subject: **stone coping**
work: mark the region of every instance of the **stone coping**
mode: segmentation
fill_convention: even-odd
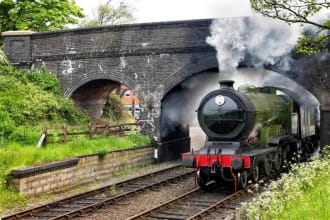
[[[330,111],[330,105],[321,105],[320,107],[321,111]]]
[[[142,146],[130,148],[119,149],[117,150],[110,151],[106,154],[121,152],[128,151],[132,151],[138,149],[148,148],[155,147],[155,145],[145,145],[147,146]],[[83,158],[93,156],[100,156],[100,154],[98,153],[92,153],[94,154],[89,154],[78,156],[76,157],[80,158]]]
[[[31,35],[36,32],[30,31],[5,31],[7,32],[2,32],[2,36],[20,36]]]
[[[61,161],[57,161],[45,164],[40,165],[32,166],[16,169],[11,170],[10,174],[9,175],[13,178],[18,179],[36,175],[56,170],[63,169],[75,166],[77,165],[80,159],[78,158],[72,158]]]

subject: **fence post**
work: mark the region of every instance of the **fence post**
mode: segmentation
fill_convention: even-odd
[[[124,124],[120,124],[119,129],[120,127],[119,132],[119,136],[125,136],[125,125]]]
[[[47,146],[45,145],[47,145],[47,140],[48,128],[46,124],[43,128],[43,134],[45,134],[45,139],[44,137],[43,145]]]
[[[104,133],[107,137],[109,134],[109,124],[108,121],[105,125],[105,128]]]
[[[45,128],[45,125],[42,129],[42,132],[41,137],[40,137],[36,147],[39,148],[43,145],[44,145],[44,143],[46,139],[46,132],[47,128]]]
[[[92,139],[92,126],[90,122],[88,125],[88,130],[89,134],[87,135],[89,135],[89,139]]]
[[[63,128],[64,131],[63,132],[63,143],[66,143],[67,141],[67,127],[64,123]]]

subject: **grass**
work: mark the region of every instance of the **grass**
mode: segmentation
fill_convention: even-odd
[[[321,158],[319,157],[308,163],[295,164],[289,174],[284,174],[280,181],[273,182],[269,185],[266,191],[261,194],[251,202],[245,205],[247,215],[247,219],[273,219],[277,220],[283,219],[298,220],[325,220],[330,219],[330,174],[329,170],[330,164],[330,155],[329,153]]]
[[[120,137],[112,136],[90,140],[85,137],[79,137],[73,142],[65,144],[50,144],[46,147],[38,148],[34,146],[22,146],[21,144],[13,143],[0,147],[0,212],[18,206],[23,207],[27,200],[27,197],[19,194],[13,190],[6,187],[7,175],[12,169],[38,164],[60,160],[66,158],[80,155],[97,153],[100,154],[104,154],[110,151],[127,148],[132,148],[138,146],[142,146],[150,144],[150,137],[135,134],[131,134],[125,137]]]

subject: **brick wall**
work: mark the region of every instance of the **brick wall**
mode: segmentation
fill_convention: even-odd
[[[102,156],[96,154],[92,155],[81,156],[78,158],[73,158],[66,161],[55,162],[50,164],[45,164],[45,165],[12,170],[11,175],[11,179],[9,182],[10,186],[14,187],[20,193],[33,196],[42,194],[71,188],[83,184],[91,183],[97,181],[103,181],[111,178],[112,173],[122,167],[132,167],[145,164],[152,163],[153,159],[153,147],[142,147],[133,149],[114,151]]]

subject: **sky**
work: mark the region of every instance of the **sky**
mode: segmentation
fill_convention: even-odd
[[[230,17],[247,16],[251,14],[249,0],[126,0],[125,2],[130,5],[133,10],[133,13],[136,19],[135,23],[153,22],[166,21],[183,20],[200,19],[211,18]],[[101,2],[106,0],[94,0],[90,1],[86,0],[75,0],[78,5],[84,9],[84,13],[91,16],[100,2]]]

